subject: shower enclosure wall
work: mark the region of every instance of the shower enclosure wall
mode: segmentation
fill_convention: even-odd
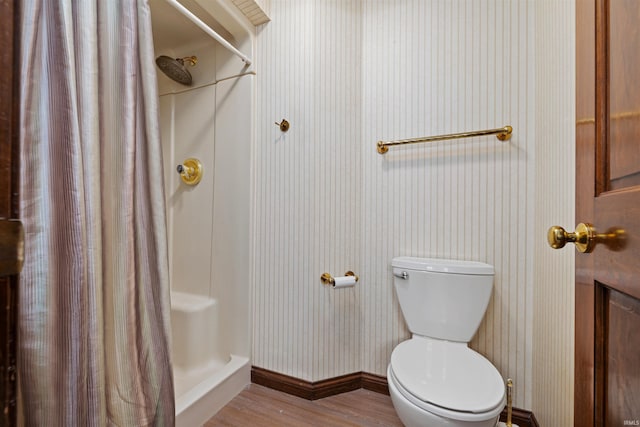
[[[200,425],[250,383],[250,287],[252,163],[254,78],[253,70],[168,5],[164,0],[151,0],[155,54],[173,57],[197,56],[197,66],[187,67],[193,78],[192,86],[185,86],[169,79],[158,70],[161,130],[163,147],[172,294],[172,353],[175,377],[177,425]],[[181,2],[208,25],[246,53],[252,54],[253,27],[226,1],[185,0]],[[187,158],[197,158],[203,165],[204,173],[201,182],[193,187],[182,182],[175,168]]]

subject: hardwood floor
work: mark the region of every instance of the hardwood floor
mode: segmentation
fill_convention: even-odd
[[[251,384],[206,423],[204,427],[219,426],[243,427],[247,426],[280,427],[319,426],[325,427],[358,426],[394,426],[403,427],[393,407],[389,396],[363,389],[353,391],[313,401],[300,398],[255,384]]]

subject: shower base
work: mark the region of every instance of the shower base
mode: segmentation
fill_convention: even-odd
[[[176,386],[176,427],[186,427],[201,426],[246,387],[250,382],[250,367],[249,358],[232,355],[229,361],[219,368],[214,368],[207,374],[200,377],[198,383],[192,385],[188,378],[181,378],[179,374],[174,374]],[[182,394],[178,394],[178,390],[182,388]]]
[[[171,292],[172,354],[174,368],[174,384],[176,400],[176,427],[199,426],[203,424],[240,392],[250,381],[250,364],[248,358],[234,355],[224,355],[220,349],[225,347],[219,341],[216,333],[218,318],[218,305],[217,300],[202,296],[178,292]]]

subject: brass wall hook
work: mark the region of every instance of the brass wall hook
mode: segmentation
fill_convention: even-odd
[[[282,132],[286,132],[288,131],[290,127],[290,123],[285,119],[282,119],[280,123],[276,122],[275,121],[275,125],[279,126],[279,127]]]

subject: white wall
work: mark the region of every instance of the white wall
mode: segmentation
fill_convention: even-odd
[[[393,347],[409,336],[393,291],[389,263],[395,255],[447,257],[485,261],[496,266],[494,295],[482,326],[471,345],[494,362],[504,377],[515,379],[515,406],[533,410],[542,425],[571,425],[573,413],[573,252],[551,251],[545,244],[546,229],[555,222],[573,227],[574,15],[573,2],[488,0],[422,1],[363,0],[359,1],[271,0],[271,23],[258,28],[258,119],[256,155],[255,250],[253,365],[312,381],[361,370],[383,376]],[[511,141],[504,144],[491,137],[433,145],[393,149],[383,157],[375,152],[375,141],[497,127],[509,124],[515,129]],[[318,277],[325,271],[338,275],[351,268],[361,277],[356,289],[336,291],[322,287]],[[273,123],[285,117],[293,124],[285,135]],[[565,158],[561,169],[550,158]]]
[[[365,371],[383,374],[393,347],[408,336],[391,284],[390,259],[398,255],[424,256],[484,261],[495,266],[496,272],[493,297],[482,325],[471,346],[490,359],[505,378],[510,377],[515,381],[516,405],[527,408],[530,404],[531,376],[532,281],[531,234],[518,232],[532,227],[532,197],[534,165],[534,82],[532,74],[534,41],[532,3],[505,1],[431,1],[365,2],[363,66],[363,128],[362,143],[364,207],[362,211],[363,273],[368,287],[362,289],[363,319],[361,333],[363,341],[362,364]],[[378,139],[393,139],[500,127],[509,124],[515,129],[512,138],[506,145],[492,136],[406,149],[394,149],[384,156],[377,154],[373,146]]]
[[[533,385],[532,408],[541,426],[573,426],[574,338],[574,268],[575,252],[572,246],[558,251],[550,250],[544,237],[549,226],[558,224],[573,231],[575,223],[575,59],[575,1],[542,0],[536,2],[537,37],[536,48],[536,152],[536,173],[535,214],[533,251],[534,275]]]
[[[345,1],[277,1],[271,3],[273,23],[259,28],[258,47],[258,110],[256,154],[256,218],[253,353],[254,365],[309,380],[317,380],[360,370],[360,352],[361,298],[357,288],[336,292],[320,284],[320,276],[324,271],[340,276],[350,269],[362,274],[360,239],[361,212],[361,66],[361,31],[362,11],[359,2]],[[291,122],[291,129],[283,134],[273,123],[283,118]],[[364,277],[361,286],[370,286]]]
[[[362,370],[384,376],[392,347],[409,336],[393,291],[389,263],[395,255],[444,257],[478,260],[494,264],[497,272],[492,303],[472,346],[492,360],[504,376],[515,379],[517,407],[531,408],[533,301],[533,236],[520,230],[533,229],[535,171],[535,9],[532,1],[353,1],[272,0],[270,23],[259,28],[257,178],[253,364],[265,368],[313,381]],[[375,152],[375,141],[497,127],[509,124],[515,128],[512,140],[506,145],[491,137],[435,145],[393,149],[383,157]],[[336,291],[322,287],[318,277],[325,271],[338,275],[351,268],[362,278],[356,289]],[[272,123],[284,117],[292,123],[292,129],[284,135]]]

